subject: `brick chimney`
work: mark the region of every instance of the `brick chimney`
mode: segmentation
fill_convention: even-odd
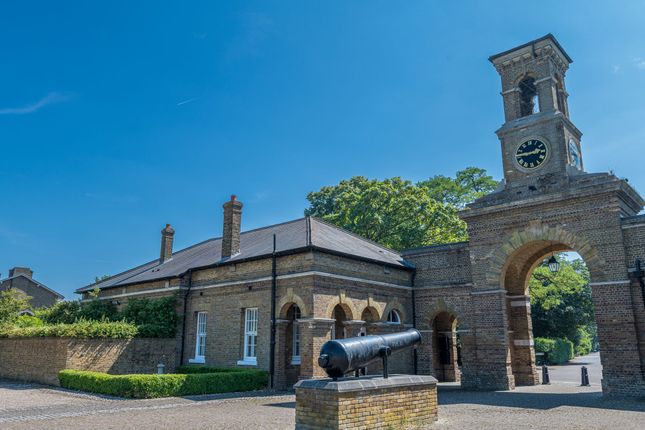
[[[242,203],[238,201],[235,195],[232,195],[230,200],[223,205],[224,211],[224,218],[221,257],[224,258],[228,258],[239,253],[240,251],[240,239],[241,227]]]
[[[166,262],[172,258],[173,246],[174,235],[175,231],[170,225],[171,224],[166,224],[165,228],[161,232],[161,239],[160,262],[162,263]]]
[[[33,272],[30,268],[26,267],[15,267],[9,270],[9,277],[17,276],[18,275],[22,274],[26,276],[31,279],[33,276]]]

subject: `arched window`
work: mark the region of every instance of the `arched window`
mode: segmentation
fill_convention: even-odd
[[[399,312],[396,310],[391,310],[388,314],[387,318],[387,322],[393,324],[400,324],[401,322],[401,318]]]
[[[537,89],[535,85],[535,79],[531,77],[526,77],[519,83],[520,97],[520,116],[523,117],[539,112],[539,99]]]

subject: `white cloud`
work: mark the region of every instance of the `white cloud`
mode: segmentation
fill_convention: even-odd
[[[638,69],[645,70],[645,59],[643,59],[639,57],[635,57],[634,60],[634,64]]]
[[[619,73],[620,69],[621,71],[621,66],[619,65],[613,65],[612,70],[613,73],[615,74]]]
[[[47,106],[50,105],[64,102],[69,100],[71,96],[56,92],[52,92],[47,95],[36,102],[22,107],[8,108],[0,108],[0,115],[21,115],[34,113]]]
[[[182,101],[178,103],[177,102],[177,106],[179,106],[190,103],[199,99],[199,97],[196,97],[188,99]]]

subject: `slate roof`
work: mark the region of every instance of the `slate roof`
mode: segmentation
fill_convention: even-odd
[[[78,294],[95,288],[104,289],[180,276],[189,270],[271,256],[273,248],[273,235],[276,234],[276,253],[282,253],[310,249],[317,249],[351,257],[404,268],[414,267],[402,258],[400,254],[362,237],[332,225],[320,219],[312,217],[307,217],[291,221],[240,233],[240,253],[225,259],[221,259],[221,238],[213,238],[173,253],[172,259],[162,263],[157,259],[121,273],[102,281],[76,290]]]
[[[0,279],[0,284],[2,284],[6,281],[9,281],[17,278],[22,277],[28,280],[39,287],[45,289],[45,290],[50,292],[58,297],[58,298],[63,299],[64,297],[63,295],[49,288],[48,287],[32,278],[31,278],[24,274],[20,273],[19,274],[9,277],[2,279]]]

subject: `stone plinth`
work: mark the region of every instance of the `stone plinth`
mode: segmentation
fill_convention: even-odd
[[[392,428],[416,428],[429,425],[437,420],[437,380],[431,376],[411,375],[394,375],[387,379],[378,376],[355,378],[343,378],[336,381],[329,379],[319,379],[301,380],[295,385],[296,395],[296,430],[345,429],[350,430]]]

